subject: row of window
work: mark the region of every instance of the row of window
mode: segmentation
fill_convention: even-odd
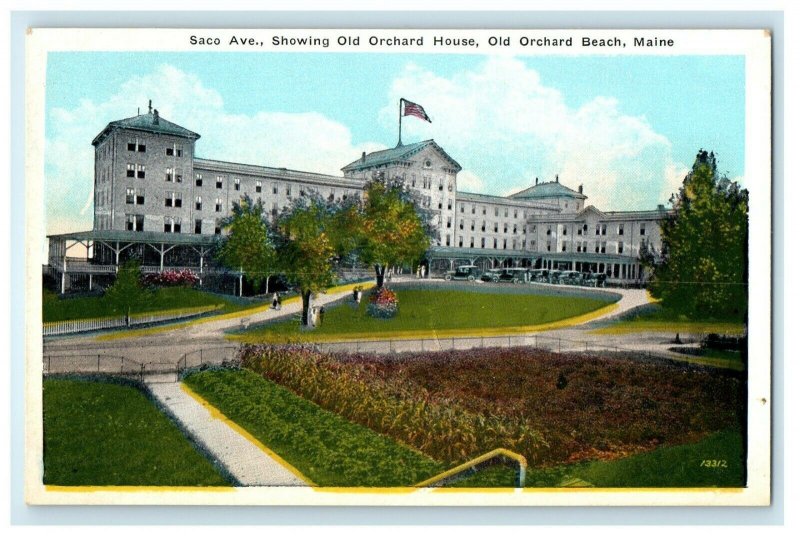
[[[140,143],[138,139],[132,141],[128,141],[127,146],[127,150],[130,152],[146,153],[146,144]],[[165,156],[183,157],[183,146],[174,144],[171,146],[165,147]]]
[[[503,212],[503,217],[509,217],[509,214],[512,214],[514,219],[520,218],[525,219],[527,216],[527,212],[523,210],[514,209],[510,212],[508,207],[504,207]],[[494,206],[494,216],[499,218],[501,210],[499,206]],[[465,203],[459,203],[459,210],[461,214],[465,213]],[[476,207],[475,203],[470,205],[471,214],[476,214]],[[487,214],[487,206],[481,206],[482,216]]]
[[[144,232],[144,215],[136,214],[126,214],[126,229],[129,231],[140,232]],[[182,219],[179,217],[164,217],[163,222],[163,231],[166,233],[182,233]],[[202,234],[203,226],[203,219],[194,219],[194,234]],[[214,230],[215,234],[221,234],[221,227],[216,224]]]
[[[608,231],[607,224],[597,224],[595,228],[595,236],[606,236]],[[584,224],[582,227],[578,227],[576,233],[580,236],[589,234],[588,229],[588,225]],[[553,236],[557,232],[553,229],[554,225],[547,225],[546,232],[546,236]],[[619,236],[623,236],[625,232],[624,228],[626,224],[618,224],[617,233]],[[646,236],[646,223],[640,223],[640,236]],[[569,229],[566,225],[562,227],[562,236],[568,236]],[[536,224],[532,228],[532,232],[536,233]]]

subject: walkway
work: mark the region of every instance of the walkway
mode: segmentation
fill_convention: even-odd
[[[253,438],[247,438],[234,428],[224,416],[212,407],[200,402],[183,389],[181,384],[173,382],[147,382],[147,386],[161,405],[179,421],[190,437],[209,452],[238,482],[242,486],[305,486],[309,485],[283,463],[269,454],[267,449]]]

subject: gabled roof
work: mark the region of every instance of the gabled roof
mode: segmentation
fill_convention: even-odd
[[[587,197],[581,193],[575,191],[563,185],[557,181],[542,182],[514,194],[508,197],[515,199],[536,199],[558,197],[568,197],[578,199],[586,199]]]
[[[160,134],[165,134],[187,138],[193,140],[200,138],[200,135],[165,119],[159,116],[158,111],[151,112],[120,120],[109,123],[95,138],[91,143],[95,146],[102,142],[114,129],[122,129],[135,130]]]
[[[395,162],[404,161],[428,147],[432,147],[459,172],[463,168],[443,150],[435,141],[431,139],[406,145],[399,145],[394,148],[370,153],[342,168],[344,172],[371,168],[380,165]]]

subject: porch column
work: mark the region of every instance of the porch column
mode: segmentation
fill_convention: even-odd
[[[242,267],[240,267],[239,280],[239,297],[242,297],[243,293],[243,271]]]
[[[66,256],[66,252],[63,258],[62,270],[61,283],[61,294],[65,294],[66,280],[66,273],[67,267]]]

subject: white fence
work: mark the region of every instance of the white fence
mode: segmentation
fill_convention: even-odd
[[[47,322],[43,324],[43,335],[47,336],[68,334],[105,329],[119,328],[175,320],[192,317],[216,310],[221,305],[212,305],[176,311],[168,311],[140,314],[130,317],[127,322],[125,316],[73,320],[56,322]]]

